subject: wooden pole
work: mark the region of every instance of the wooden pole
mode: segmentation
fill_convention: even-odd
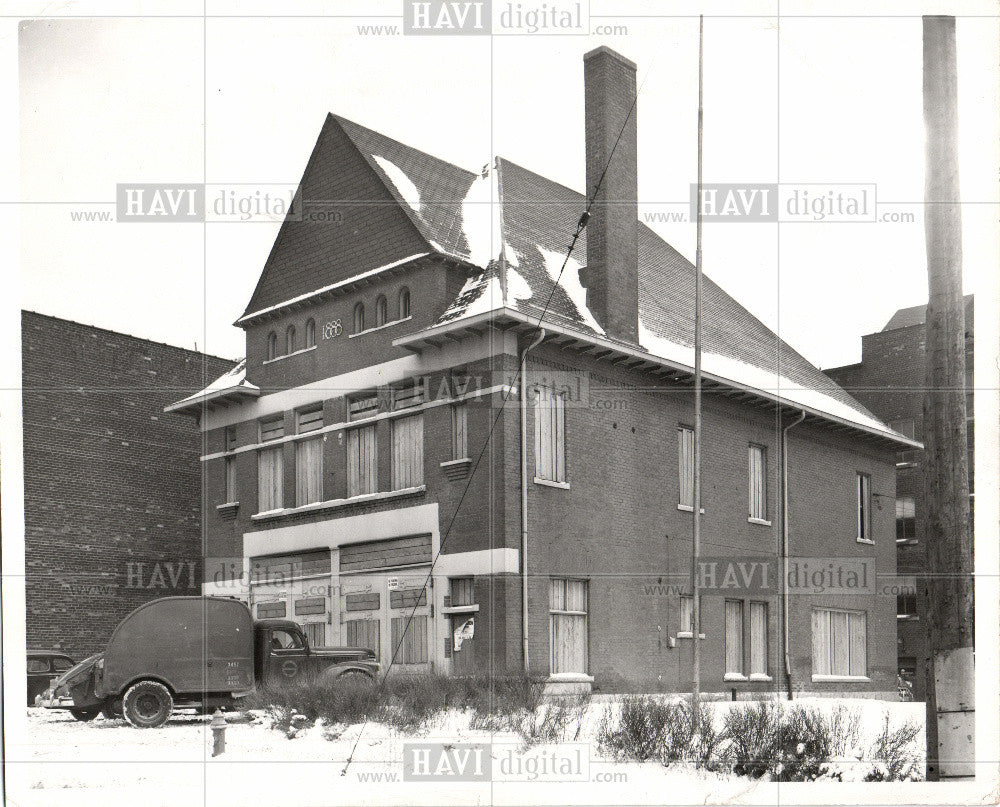
[[[926,320],[926,384],[923,413],[927,572],[923,607],[929,623],[930,653],[927,712],[928,778],[952,779],[974,776],[974,648],[973,553],[969,503],[966,410],[965,312],[962,285],[962,235],[958,161],[957,63],[954,17],[928,16],[923,17],[923,96],[926,131],[925,230],[929,292]]]
[[[692,626],[692,701],[696,715],[700,699],[701,621],[699,559],[700,553],[701,502],[702,377],[701,356],[702,258],[702,225],[703,137],[703,16],[699,16],[698,112],[697,157],[695,299],[694,358],[694,457],[692,583],[693,587]]]

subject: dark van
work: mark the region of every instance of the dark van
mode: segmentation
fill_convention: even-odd
[[[253,620],[247,606],[239,600],[213,597],[168,597],[145,603],[126,617],[115,629],[104,652],[85,659],[59,677],[41,704],[53,708],[68,708],[76,719],[91,720],[103,711],[107,715],[121,715],[136,728],[158,727],[167,721],[175,706],[191,706],[203,710],[232,705],[235,698],[244,696],[258,688],[307,679],[352,677],[373,684],[380,669],[372,651],[361,648],[311,648],[299,624],[286,619]]]

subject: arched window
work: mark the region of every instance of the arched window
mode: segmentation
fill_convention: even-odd
[[[277,342],[276,332],[272,331],[268,334],[267,341],[267,360],[273,360],[276,358]]]
[[[363,303],[360,302],[356,304],[354,311],[354,333],[359,333],[365,330],[365,311]]]
[[[286,355],[295,352],[295,342],[296,330],[294,325],[289,325],[286,331],[286,349],[285,351]]]
[[[375,325],[380,326],[385,325],[387,321],[387,301],[384,295],[380,295],[376,301],[376,320]]]
[[[314,347],[316,343],[315,328],[315,321],[311,318],[307,320],[305,328],[305,347],[308,348]]]
[[[407,287],[403,287],[399,293],[399,319],[404,319],[410,316],[410,292]]]

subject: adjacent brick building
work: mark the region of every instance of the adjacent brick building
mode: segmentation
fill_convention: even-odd
[[[200,433],[191,418],[163,413],[163,407],[185,390],[196,389],[231,365],[231,361],[25,310],[22,314],[23,415],[26,596],[26,633],[28,649],[58,648],[81,658],[102,648],[119,620],[144,601],[164,595],[198,593],[202,579]]]
[[[923,435],[923,409],[925,380],[926,304],[898,310],[880,332],[862,335],[862,360],[858,363],[827,370],[829,376],[896,430],[920,441]],[[918,582],[926,567],[924,486],[921,449],[901,450],[897,456],[896,540],[898,573],[905,585],[897,597],[899,674],[912,683],[915,699],[925,699],[929,659],[927,627],[920,622]],[[970,504],[974,504],[974,471],[973,454],[974,432],[974,307],[972,294],[965,297],[967,418]]]
[[[588,188],[611,166],[569,261],[563,262],[587,202],[583,196],[502,158],[469,172],[332,114],[326,118],[298,189],[299,214],[284,221],[239,326],[246,331],[247,360],[202,391],[167,408],[198,415],[205,436],[206,592],[246,597],[258,616],[289,616],[302,622],[314,643],[369,645],[393,671],[512,672],[525,670],[559,684],[603,689],[684,690],[690,686],[691,647],[693,266],[636,219],[635,65],[604,47],[585,56]],[[829,690],[895,692],[895,601],[877,593],[876,576],[895,572],[892,508],[874,504],[895,499],[895,452],[918,444],[891,430],[706,278],[704,341],[703,559],[707,562],[703,612],[703,685],[716,691]],[[787,457],[787,508],[781,468]]]

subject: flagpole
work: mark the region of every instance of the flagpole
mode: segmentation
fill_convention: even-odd
[[[693,588],[692,663],[692,704],[696,713],[700,702],[701,621],[699,569],[701,518],[701,454],[702,420],[701,314],[702,300],[702,196],[703,168],[703,15],[699,15],[698,110],[696,221],[695,303],[694,352],[694,463],[692,581]]]

